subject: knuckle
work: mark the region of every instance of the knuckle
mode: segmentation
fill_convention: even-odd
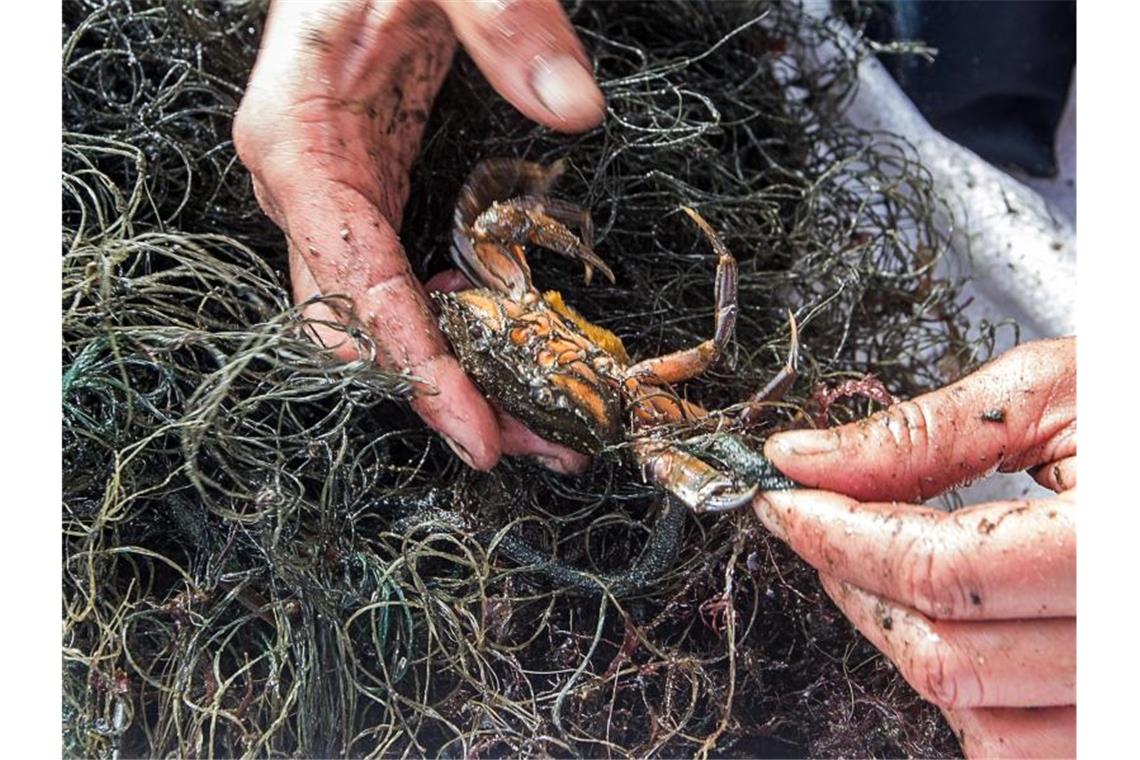
[[[978,701],[976,697],[980,692],[980,679],[972,663],[932,629],[917,644],[914,656],[903,674],[908,682],[926,700],[944,708],[967,707]]]
[[[930,426],[924,408],[918,403],[911,401],[904,401],[892,407],[887,414],[887,427],[899,452],[908,458],[921,457],[925,454],[929,444]]]
[[[276,100],[261,89],[248,89],[234,115],[231,133],[234,143],[234,148],[239,158],[253,172],[275,160],[279,153],[285,152],[284,146],[291,143],[285,137],[296,131],[299,122],[295,112],[303,108],[304,102],[286,101],[284,95],[277,96]]]
[[[965,589],[950,553],[930,533],[911,540],[904,548],[901,554],[899,576],[902,580],[901,585],[909,603],[921,613],[939,619],[952,619],[961,615]]]
[[[953,708],[960,705],[960,680],[964,674],[960,657],[954,655],[954,650],[932,632],[919,640],[908,668],[904,668],[903,675],[924,700],[935,703],[942,708]]]

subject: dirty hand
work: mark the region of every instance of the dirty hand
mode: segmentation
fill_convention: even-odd
[[[1075,339],[1034,342],[1013,350],[962,381],[852,424],[825,431],[792,431],[772,436],[764,453],[792,479],[821,490],[761,494],[754,505],[761,522],[818,570],[825,590],[862,633],[894,662],[908,682],[925,698],[941,708],[968,756],[1071,756],[1075,753],[1076,481]],[[1060,494],[1053,500],[982,503],[950,513],[903,503],[920,501],[994,470],[1028,470],[1040,484]]]
[[[570,471],[584,467],[584,456],[538,438],[518,422],[493,410],[450,354],[430,311],[423,287],[413,274],[398,237],[412,166],[431,104],[452,61],[456,34],[494,87],[526,116],[560,131],[579,131],[596,125],[603,118],[603,102],[582,48],[557,0],[434,2],[426,0],[276,0],[270,10],[259,55],[234,125],[235,146],[252,175],[259,203],[287,236],[294,298],[300,304],[322,293],[348,295],[356,315],[378,344],[378,360],[386,366],[408,372],[420,381],[413,407],[471,467],[490,469],[502,453],[533,454],[555,470]],[[343,358],[355,358],[355,350],[333,330],[327,328],[316,335]],[[341,321],[329,306],[317,304],[307,314],[315,319]]]

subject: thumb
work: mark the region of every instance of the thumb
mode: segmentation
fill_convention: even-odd
[[[476,0],[472,2],[445,2],[440,3],[461,42],[492,86],[523,114],[534,121],[562,132],[580,132],[598,125],[604,117],[604,99],[594,80],[589,59],[558,0]]]
[[[791,431],[773,435],[765,445],[765,453],[784,474],[805,485],[841,493],[862,500],[894,500],[921,501],[999,469],[1011,472],[1059,461],[1076,454],[1076,387],[1075,338],[1033,342],[1014,349],[957,383],[892,407],[863,420],[826,431]]]

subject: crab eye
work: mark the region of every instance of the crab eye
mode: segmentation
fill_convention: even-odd
[[[554,405],[554,394],[548,387],[538,387],[533,392],[533,398],[540,405],[548,407]]]

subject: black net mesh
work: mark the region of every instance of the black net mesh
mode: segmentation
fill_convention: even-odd
[[[279,232],[261,215],[230,140],[230,124],[261,33],[257,15],[212,4],[65,0],[63,62],[64,733],[68,755],[408,755],[412,756],[949,755],[959,750],[936,710],[921,701],[827,601],[811,572],[745,513],[687,520],[657,583],[632,599],[567,592],[509,550],[515,540],[593,573],[618,573],[638,556],[662,499],[618,450],[578,478],[561,478],[523,461],[507,461],[489,475],[470,472],[409,412],[405,380],[365,362],[335,364],[304,338],[305,320],[289,301]],[[788,51],[828,39],[827,28],[783,4],[579,3],[568,9],[596,63],[610,111],[604,127],[572,138],[535,127],[495,97],[467,57],[459,56],[428,125],[401,234],[421,276],[446,268],[453,202],[468,170],[482,157],[566,158],[571,166],[557,193],[592,210],[598,230],[597,250],[615,270],[618,283],[586,286],[571,264],[539,254],[532,260],[539,286],[558,288],[581,313],[618,333],[636,359],[695,344],[712,332],[714,257],[679,207],[695,207],[721,234],[740,262],[740,315],[732,354],[685,392],[710,408],[730,407],[764,384],[785,360],[789,308],[801,324],[801,380],[759,431],[808,423],[825,388],[872,372],[893,395],[909,396],[956,378],[986,357],[992,335],[965,322],[953,284],[934,274],[945,245],[930,222],[937,197],[907,144],[846,126],[838,113],[856,78],[851,63],[809,72]],[[878,409],[877,400],[855,396],[825,409],[833,422]]]

